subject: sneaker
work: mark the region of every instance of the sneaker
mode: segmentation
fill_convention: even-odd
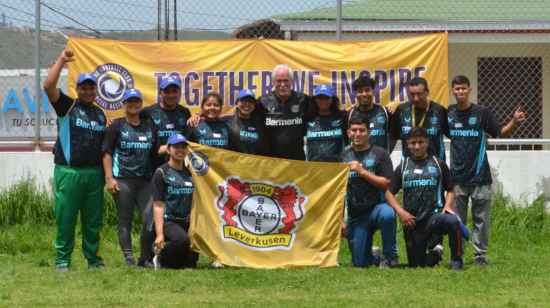
[[[488,266],[489,264],[485,257],[485,255],[480,255],[475,257],[475,264],[481,266]]]
[[[380,262],[380,264],[379,268],[382,269],[391,269],[391,261],[390,261],[385,258]]]
[[[156,256],[163,250],[158,248],[154,245],[154,244],[153,242],[152,247],[152,249],[153,259],[155,255]]]
[[[395,266],[397,266],[401,264],[399,258],[400,257],[396,254],[394,254],[391,263],[390,263],[392,267]]]
[[[141,268],[155,269],[155,267],[152,261],[146,260],[139,260],[137,266]]]
[[[136,269],[138,268],[137,264],[136,264],[134,259],[126,259],[125,265],[125,269],[129,268],[130,267]]]
[[[56,268],[56,272],[60,272],[62,273],[69,272],[69,267],[65,266],[60,266]]]
[[[378,257],[377,261],[378,260],[375,264],[377,266],[379,266],[381,261],[381,249],[377,246],[372,246],[372,254],[373,256],[377,256]]]
[[[223,264],[218,261],[214,261],[212,264],[212,268],[218,269],[226,267]]]
[[[451,270],[456,271],[462,271],[463,267],[462,269],[462,266],[451,266]]]
[[[106,269],[106,266],[103,264],[98,264],[96,265],[89,265],[88,268],[93,269]]]
[[[154,267],[155,270],[159,270],[162,269],[162,268],[159,257],[157,254],[153,259],[153,263]]]
[[[432,251],[436,252],[437,253],[439,257],[439,261],[438,264],[440,264],[443,259],[444,249],[442,245],[440,244],[439,244],[435,246]]]
[[[336,267],[340,267],[340,264],[338,260],[337,259],[335,266]]]

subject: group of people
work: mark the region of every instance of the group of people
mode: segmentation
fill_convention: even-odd
[[[488,108],[470,102],[471,87],[467,77],[457,76],[452,80],[451,91],[458,102],[447,109],[428,99],[429,90],[427,80],[417,77],[411,79],[408,86],[410,101],[399,105],[395,110],[374,104],[375,81],[367,76],[358,77],[352,84],[356,106],[342,110],[332,85],[317,85],[313,97],[291,90],[294,74],[288,65],[277,65],[272,73],[273,91],[258,98],[247,88],[238,93],[234,114],[222,115],[223,98],[217,93],[208,93],[202,98],[200,114],[192,116],[187,108],[179,104],[182,92],[180,81],[170,76],[162,80],[159,89],[160,102],[144,108],[142,95],[138,89],[127,89],[123,98],[124,117],[110,121],[94,102],[97,92],[97,79],[91,74],[80,74],[76,87],[77,99],[73,99],[57,90],[58,79],[64,64],[75,61],[73,51],[65,49],[44,81],[44,88],[58,117],[58,139],[53,149],[55,164],[54,180],[57,258],[55,264],[59,272],[68,272],[74,244],[77,215],[81,212],[83,252],[91,268],[105,268],[99,249],[103,219],[103,184],[113,196],[119,216],[118,236],[126,267],[169,268],[195,268],[199,256],[190,250],[188,231],[194,185],[191,173],[185,163],[188,141],[237,152],[287,159],[349,164],[350,170],[346,198],[348,218],[342,221],[342,236],[347,238],[354,266],[389,268],[399,263],[396,233],[396,213],[403,226],[409,267],[437,265],[443,257],[442,235],[448,235],[451,252],[451,269],[462,270],[464,245],[460,223],[467,220],[468,202],[472,199],[473,242],[476,264],[488,265],[485,255],[488,248],[491,189],[491,177],[485,148],[487,135],[506,137],[526,118],[519,107],[507,125],[502,125]],[[131,231],[134,208],[137,204],[143,224],[140,238],[141,250],[137,264],[132,250]],[[401,162],[394,170],[390,156],[399,138],[403,145]],[[451,140],[450,169],[446,163],[443,135]],[[373,233],[381,229],[382,249],[372,246]],[[402,205],[395,197],[399,190],[403,191]],[[218,261],[212,267],[224,267]]]

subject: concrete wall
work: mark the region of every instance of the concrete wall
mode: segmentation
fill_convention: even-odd
[[[494,185],[494,190],[499,189],[517,200],[524,200],[530,203],[544,192],[547,196],[546,202],[550,202],[550,151],[492,151],[488,153]],[[0,188],[7,188],[13,183],[25,179],[31,178],[35,179],[38,185],[44,184],[50,189],[53,184],[53,154],[47,153],[22,152],[24,153],[0,153]],[[391,155],[395,167],[400,163],[400,151],[396,151]]]

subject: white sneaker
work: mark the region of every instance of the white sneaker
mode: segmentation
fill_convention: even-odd
[[[212,264],[212,268],[220,269],[221,268],[225,268],[225,266],[221,263],[218,261],[214,261]]]
[[[153,259],[154,269],[156,270],[160,270],[162,268],[160,262],[158,255],[157,257],[156,255]]]
[[[379,266],[381,261],[381,251],[380,247],[376,246],[372,246],[372,255],[378,257],[378,262],[374,264],[377,266]]]
[[[443,260],[444,248],[442,245],[439,244],[435,246],[432,251],[435,251],[439,256],[439,260],[438,264],[440,264],[442,261]]]
[[[380,264],[379,268],[382,269],[391,269],[391,262],[385,258],[384,257]]]

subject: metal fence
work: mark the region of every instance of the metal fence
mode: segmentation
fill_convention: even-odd
[[[520,104],[527,115],[527,121],[510,137],[516,139],[539,139],[550,138],[550,110],[544,107],[550,99],[550,1],[529,0],[525,1],[489,0],[485,1],[457,0],[396,0],[328,1],[206,0],[193,2],[172,0],[85,0],[24,0],[16,1],[0,0],[0,102],[2,106],[0,125],[0,140],[51,140],[56,138],[55,116],[42,91],[36,89],[42,85],[50,63],[56,60],[66,43],[66,37],[85,37],[121,40],[194,40],[262,38],[297,40],[336,41],[392,39],[445,31],[449,32],[449,80],[456,75],[467,75],[472,82],[472,99],[494,111],[502,122],[508,122]],[[66,76],[62,76],[59,85],[66,85]],[[528,148],[541,149],[529,143]]]

